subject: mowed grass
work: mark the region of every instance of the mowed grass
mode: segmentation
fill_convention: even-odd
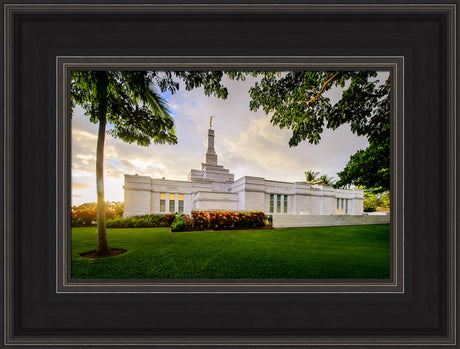
[[[216,231],[169,233],[169,228],[129,228],[108,229],[109,247],[126,249],[127,253],[109,258],[91,259],[80,257],[80,253],[94,250],[96,245],[96,227],[72,228],[72,279],[79,279],[273,279],[386,279],[390,277],[390,226],[382,225],[327,227],[295,228],[260,230]]]

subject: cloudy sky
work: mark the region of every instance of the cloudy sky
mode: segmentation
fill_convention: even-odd
[[[174,95],[164,94],[173,113],[178,144],[174,145],[153,145],[143,147],[106,136],[104,172],[105,176],[105,199],[112,201],[123,201],[123,190],[124,174],[136,174],[169,179],[186,180],[190,168],[199,169],[206,151],[207,133],[210,115],[214,115],[213,126],[215,133],[215,148],[218,155],[218,163],[233,172],[236,179],[246,175],[284,181],[301,181],[305,180],[304,171],[310,169],[337,178],[337,173],[343,169],[352,154],[368,145],[366,138],[355,136],[346,124],[333,131],[325,128],[319,145],[314,145],[304,141],[296,147],[289,148],[290,130],[282,130],[270,124],[270,117],[262,111],[254,112],[249,111],[249,88],[253,85],[255,80],[251,78],[243,82],[224,79],[224,83],[228,88],[230,96],[225,100],[205,96],[201,88],[186,92],[182,85],[180,91]],[[96,201],[95,161],[97,133],[97,124],[91,124],[81,108],[76,107],[72,121],[72,205]],[[327,93],[332,100],[337,100],[341,91],[337,89]],[[381,75],[380,80],[387,78]]]

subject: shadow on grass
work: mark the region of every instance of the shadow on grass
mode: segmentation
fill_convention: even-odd
[[[111,257],[123,254],[124,253],[128,251],[124,249],[109,249],[109,253],[105,254],[98,255],[95,250],[79,254],[81,257],[88,258],[104,258]]]

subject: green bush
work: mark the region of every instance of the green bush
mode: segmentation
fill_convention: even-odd
[[[373,193],[368,190],[364,190],[363,212],[373,212],[377,211],[377,208],[380,207],[389,208],[390,206],[390,193],[388,192],[377,194]]]
[[[161,219],[163,215],[157,214],[150,214],[152,215],[148,215],[148,219],[150,223],[151,222],[153,226],[159,227],[161,224]]]
[[[130,228],[134,227],[133,217],[126,217],[128,218],[123,218],[122,225],[122,227],[132,227]]]
[[[165,227],[170,226],[176,215],[166,214],[168,215],[154,214],[144,215],[134,216],[126,218],[116,216],[112,219],[106,219],[106,226],[109,228],[128,228],[151,227]]]
[[[181,223],[186,223],[186,231],[192,228],[197,230],[210,228],[215,229],[249,228],[264,227],[267,221],[267,217],[264,212],[258,211],[245,212],[223,211],[215,211],[211,212],[199,211],[192,211],[192,220],[188,215],[160,214],[153,214],[134,216],[126,218],[114,215],[112,210],[106,210],[107,215],[106,224],[106,228],[129,228],[152,227],[171,227],[175,221],[176,228],[182,229]],[[72,212],[72,226],[86,226],[94,223],[97,216],[95,210],[77,210]],[[175,231],[184,231],[182,230],[172,230]]]
[[[125,220],[123,217],[117,216],[112,219],[107,219],[106,222],[106,227],[109,228],[120,228],[124,227]]]
[[[86,226],[86,225],[84,220],[80,218],[75,218],[77,219],[72,219],[71,222],[71,226],[73,227],[77,227]]]
[[[141,216],[132,216],[134,217],[129,217],[125,219],[124,220],[122,227],[127,228],[133,228],[148,227],[152,227],[152,225],[149,221],[148,219],[144,218]]]
[[[379,207],[386,207],[384,208],[390,207],[390,193],[388,192],[381,194],[380,200],[380,204]]]
[[[168,228],[172,224],[176,217],[176,215],[174,214],[163,214],[165,215],[161,215],[160,220],[160,226],[168,226]]]
[[[148,219],[144,218],[137,217],[133,217],[132,222],[133,220],[134,227],[138,228],[143,227],[152,227],[152,225]]]
[[[190,230],[191,224],[191,222],[190,218],[186,215],[176,215],[174,220],[171,225],[171,231],[174,232],[186,231]]]
[[[374,212],[379,205],[379,200],[378,196],[374,193],[365,190],[364,194],[363,207],[363,211],[366,212]]]

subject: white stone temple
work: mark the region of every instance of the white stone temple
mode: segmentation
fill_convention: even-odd
[[[208,131],[208,147],[200,170],[194,169],[190,170],[187,181],[160,179],[136,175],[125,175],[124,194],[124,217],[146,214],[187,213],[193,210],[214,211],[230,210],[235,211],[263,211],[267,214],[312,215],[360,215],[363,211],[363,191],[356,189],[337,189],[327,186],[312,186],[304,182],[287,182],[271,180],[260,177],[246,176],[240,178],[235,181],[234,176],[229,170],[218,164],[216,152],[214,146],[215,135],[210,119],[210,127]]]

